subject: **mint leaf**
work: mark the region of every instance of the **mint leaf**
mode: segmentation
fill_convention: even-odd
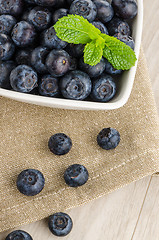
[[[91,42],[86,44],[84,51],[84,61],[85,63],[90,65],[93,66],[100,62],[101,59],[103,54],[103,50],[102,45],[99,45],[97,41],[91,41]]]
[[[104,34],[101,34],[105,41],[105,46],[103,50],[103,56],[112,64],[114,68],[120,70],[120,69],[125,70],[127,70],[134,66],[137,59],[136,58],[134,51],[128,46],[126,44],[115,38]]]
[[[88,22],[89,24],[89,33],[88,31],[89,37],[92,39],[90,40],[95,40],[99,38],[100,38],[101,31],[92,24]]]
[[[81,16],[77,15],[69,15],[59,19],[54,26],[57,36],[64,41],[69,43],[80,44],[86,44],[84,51],[84,62],[92,66],[93,66],[100,62],[102,55],[112,64],[114,68],[118,69],[127,70],[131,68],[131,67],[135,65],[136,57],[134,51],[128,46],[124,43],[114,37],[101,33],[99,29],[98,29]]]
[[[94,27],[94,25],[90,24],[87,20],[80,16],[76,15],[69,15],[65,17],[59,19],[54,26],[54,28],[58,37],[64,41],[68,42],[69,43],[80,44],[78,43],[84,44],[88,43],[93,39],[98,38],[99,34],[100,34],[100,30]]]

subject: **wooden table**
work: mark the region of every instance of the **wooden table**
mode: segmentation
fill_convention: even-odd
[[[153,176],[149,176],[137,182],[131,184],[126,187],[116,191],[113,193],[92,202],[80,207],[67,211],[67,213],[71,215],[74,223],[73,231],[66,237],[63,239],[76,240],[159,240],[159,176],[155,175]],[[143,40],[143,45],[147,60],[154,93],[159,112],[159,32],[159,0],[144,0],[144,17]],[[57,240],[57,238],[50,233],[47,227],[47,220],[43,220],[38,222],[23,226],[20,229],[27,231],[31,234],[34,240]],[[8,232],[0,233],[0,240],[4,240],[4,239]]]

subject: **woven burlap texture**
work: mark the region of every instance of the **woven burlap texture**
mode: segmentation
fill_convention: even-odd
[[[121,187],[159,170],[159,123],[145,60],[143,53],[141,52],[137,70],[136,77],[132,93],[128,102],[125,106],[117,110],[105,111],[78,111],[47,108],[18,102],[5,98],[1,98],[0,104],[1,108],[1,149],[0,172],[0,231],[42,219],[55,212],[65,210],[88,202]],[[34,168],[39,170],[44,174],[46,182],[44,189],[39,195],[32,197],[28,197],[21,194],[16,187],[16,179],[18,174],[23,170],[28,168]],[[83,164],[89,170],[89,181],[84,185],[77,188],[71,188],[65,184],[63,176],[65,169],[70,165],[76,163]],[[48,140],[50,136],[59,132],[63,132],[71,137],[73,144],[71,151],[67,155],[61,156],[53,155],[48,148]],[[117,129],[120,133],[121,137],[121,141],[116,149],[108,151],[102,149],[97,145],[96,138],[100,130],[105,127],[112,127]]]

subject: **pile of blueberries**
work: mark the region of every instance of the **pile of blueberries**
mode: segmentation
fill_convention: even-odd
[[[17,189],[23,194],[27,196],[34,196],[38,194],[43,190],[45,183],[45,179],[43,175],[39,170],[33,169],[25,169],[18,175],[16,185],[17,183]],[[48,226],[50,230],[54,235],[59,236],[65,236],[71,232],[73,224],[71,217],[67,214],[62,212],[58,212],[50,216],[48,222]],[[85,184],[89,178],[89,174],[87,168],[80,164],[73,164],[66,169],[64,173],[64,179],[66,184],[70,187],[79,187]],[[56,133],[50,137],[48,142],[48,146],[50,150],[53,154],[59,155],[65,155],[71,150],[72,146],[72,141],[69,136],[63,133]],[[113,149],[117,147],[120,141],[120,134],[116,129],[112,128],[103,128],[97,136],[97,142],[100,147],[106,150]],[[21,230],[17,230],[10,233],[6,238],[6,240],[32,240],[32,238],[29,234]]]
[[[12,0],[0,0],[0,87],[6,89],[12,90],[24,93],[28,93],[51,97],[63,97],[68,99],[107,102],[115,96],[117,89],[117,82],[115,76],[121,74],[122,70],[117,70],[103,57],[98,65],[92,66],[84,63],[83,56],[84,45],[80,44],[76,45],[65,42],[57,37],[53,26],[58,19],[69,14],[76,14],[84,17],[103,33],[114,36],[134,49],[134,42],[131,36],[131,29],[127,21],[134,18],[137,13],[137,4],[136,0],[114,0],[110,3],[105,0]]]

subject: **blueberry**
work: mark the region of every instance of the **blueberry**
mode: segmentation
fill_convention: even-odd
[[[17,182],[17,187],[20,192],[25,195],[29,196],[33,196],[38,194],[42,191],[44,187],[45,181],[43,174],[39,171],[34,169],[28,169],[23,171],[18,175]]]
[[[37,73],[30,67],[26,65],[20,65],[13,69],[10,75],[10,81],[12,88],[16,91],[22,92],[26,93],[31,91],[37,86],[38,76],[37,78]]]
[[[7,240],[33,240],[29,233],[26,232],[21,230],[16,230],[7,235],[8,236],[4,239]]]
[[[69,55],[66,51],[62,50],[52,50],[48,55],[46,59],[46,65],[48,70],[52,76],[57,77],[63,76],[66,72],[68,72],[70,68],[71,60]]]
[[[97,19],[102,22],[105,23],[109,22],[113,17],[114,16],[114,12],[112,7],[110,3],[108,1],[102,0],[93,0],[94,4],[96,5],[97,11]]]
[[[36,48],[32,51],[31,56],[31,64],[34,69],[35,67],[35,70],[39,73],[43,74],[48,72],[47,69],[45,65],[45,61],[47,56],[49,52],[47,48],[46,47],[42,47],[40,46]]]
[[[51,21],[51,12],[46,8],[38,7],[33,8],[29,13],[28,16],[28,21],[32,24],[33,24],[35,28],[39,31],[41,31],[49,27],[49,25]]]
[[[4,34],[1,33],[0,36],[0,60],[7,60],[11,59],[12,55],[13,56],[15,49],[15,47],[13,43],[8,35]]]
[[[0,14],[9,14],[15,16],[16,16],[22,13],[23,4],[22,0],[0,0]]]
[[[27,10],[23,11],[23,13],[21,17],[21,21],[28,21],[28,16],[33,7],[34,6],[30,6],[30,5],[25,9]]]
[[[134,42],[133,38],[131,36],[123,35],[119,33],[115,33],[117,34],[114,34],[114,38],[115,37],[121,41],[123,42],[134,50],[135,43]]]
[[[60,94],[58,80],[57,78],[53,77],[50,75],[45,75],[41,78],[40,82],[38,86],[39,94],[45,96],[52,97],[56,97]]]
[[[113,149],[117,147],[120,141],[120,135],[118,131],[116,129],[112,128],[105,128],[101,130],[97,137],[97,142],[100,147],[106,150],[108,150]]]
[[[35,2],[37,5],[51,7],[55,6],[57,4],[58,0],[35,0]]]
[[[106,64],[105,65],[105,60],[103,57],[99,63],[93,66],[92,66],[88,64],[84,63],[84,59],[82,57],[79,62],[79,68],[85,72],[91,77],[97,77],[99,76],[104,72]]]
[[[89,176],[87,169],[82,165],[78,164],[74,164],[70,166],[66,169],[66,170],[64,174],[64,177],[66,184],[70,186],[71,187],[76,187],[84,185],[87,181]]]
[[[71,220],[70,216],[65,213],[59,212],[54,214],[49,217],[49,223],[48,221],[49,228],[52,233],[57,236],[65,236],[69,234],[72,229],[73,224],[72,222],[72,218]]]
[[[113,18],[107,25],[108,31],[111,36],[112,36],[117,33],[119,33],[123,35],[127,35],[127,36],[131,35],[131,32],[129,24],[123,20],[122,20],[118,18]]]
[[[115,11],[116,15],[122,18],[126,19],[130,19],[134,18],[137,14],[138,10],[137,1],[135,0],[112,0],[112,5]]]
[[[92,85],[92,83],[90,77],[85,73],[81,71],[76,70],[68,73],[63,77],[60,82],[60,89],[62,94],[65,98],[77,100],[83,100],[88,97],[91,91]]]
[[[68,9],[61,8],[57,10],[53,13],[53,22],[54,24],[61,18],[65,16],[67,16],[68,12]]]
[[[65,7],[63,8],[68,7],[67,4],[66,0],[57,0],[55,7],[57,9],[62,8],[60,7]]]
[[[6,62],[2,62],[0,65],[0,87],[5,89],[9,89],[10,91],[11,87],[9,77],[11,72],[15,67],[15,63],[12,61],[4,61]]]
[[[67,154],[70,150],[72,146],[72,142],[70,138],[70,137],[63,133],[57,133],[50,137],[48,144],[48,146],[51,152],[57,155],[62,155]]]
[[[67,0],[68,5],[71,5],[74,0]]]
[[[28,48],[24,49],[19,49],[16,51],[15,58],[17,64],[20,65],[29,65],[31,64],[30,60],[31,62],[31,56],[32,48]]]
[[[70,8],[70,14],[76,15],[74,14],[76,14],[81,16],[87,19],[87,20],[91,22],[92,21],[96,18],[97,10],[95,4],[90,0],[74,0],[71,5]]]
[[[71,56],[70,57],[70,65],[69,70],[72,70],[70,71],[75,70],[77,69],[77,59]]]
[[[91,95],[92,100],[98,101],[101,102],[107,102],[113,98],[116,92],[116,84],[114,80],[110,75],[104,74],[102,75],[93,81],[92,91],[90,97]]]
[[[9,34],[10,34],[11,31],[14,25],[16,24],[16,20],[13,16],[9,15],[1,15],[0,18],[0,33]]]
[[[105,64],[106,64],[105,68],[105,72],[112,75],[117,75],[122,73],[122,70],[118,70],[114,68],[112,64],[106,59],[105,60]]]
[[[109,35],[107,34],[109,34],[107,29],[105,25],[102,23],[98,21],[96,21],[92,22],[93,25],[101,31],[101,33]]]
[[[17,23],[14,27],[11,34],[12,38],[12,39],[17,46],[21,47],[25,47],[30,45],[34,42],[36,34],[34,27],[29,23],[25,21],[21,21]]]
[[[82,56],[84,51],[84,47],[86,47],[82,44],[75,44],[71,43],[67,45],[66,50],[71,56],[78,58]]]
[[[35,4],[35,0],[26,0],[24,1],[30,5],[34,5]]]
[[[55,48],[58,49],[62,49],[66,47],[67,46],[67,42],[63,41],[59,38],[57,36],[53,26],[43,32],[41,35],[41,41],[42,45],[51,49]]]

